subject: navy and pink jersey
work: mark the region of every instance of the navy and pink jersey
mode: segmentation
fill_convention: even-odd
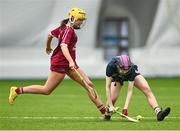
[[[75,33],[74,29],[72,27],[68,26],[64,26],[63,28],[61,27],[59,27],[51,31],[51,35],[57,38],[58,40],[58,44],[54,51],[53,52],[52,56],[51,57],[51,65],[57,65],[63,67],[69,67],[69,63],[67,59],[65,57],[61,49],[61,44],[66,44],[68,48],[70,54],[73,60],[75,61],[76,57],[76,51],[77,35]]]
[[[115,82],[119,82],[122,86],[123,84],[123,82],[126,81],[134,81],[135,77],[141,73],[136,72],[138,71],[138,66],[133,64],[131,64],[130,70],[125,74],[120,74],[118,71],[116,63],[117,63],[117,59],[113,58],[112,59],[108,64],[106,68],[106,76],[111,77],[112,77],[112,81]]]

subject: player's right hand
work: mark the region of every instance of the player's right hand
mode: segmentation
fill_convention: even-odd
[[[46,52],[48,55],[54,50],[52,48],[46,48]]]
[[[74,61],[70,62],[69,61],[69,65],[70,69],[75,69],[75,65],[76,66],[74,62]]]

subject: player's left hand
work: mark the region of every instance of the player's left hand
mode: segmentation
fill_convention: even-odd
[[[114,112],[115,110],[114,106],[110,106],[109,108],[109,112]]]

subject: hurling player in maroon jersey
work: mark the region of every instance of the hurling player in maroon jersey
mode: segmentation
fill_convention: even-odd
[[[11,87],[10,92],[9,98],[9,102],[12,106],[14,103],[15,98],[20,94],[30,93],[33,94],[40,94],[49,95],[61,82],[64,78],[66,74],[67,75],[73,80],[77,82],[87,90],[87,93],[92,102],[93,102],[102,114],[106,113],[105,112],[105,108],[96,91],[95,91],[93,83],[91,82],[85,72],[77,65],[76,60],[76,52],[77,36],[75,32],[76,29],[81,29],[82,25],[83,26],[86,19],[86,12],[83,10],[79,8],[71,8],[69,12],[69,18],[63,20],[60,26],[53,30],[52,30],[48,36],[46,44],[46,53],[50,53],[53,51],[51,58],[50,74],[45,84],[43,85],[32,85],[24,87]],[[58,40],[57,47],[53,50],[51,47],[51,42],[53,38],[59,39]],[[93,96],[95,95],[86,88],[92,88],[95,93],[96,97]],[[83,79],[84,81],[81,80]]]

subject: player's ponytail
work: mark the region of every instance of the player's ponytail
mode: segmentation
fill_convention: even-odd
[[[69,18],[62,20],[61,23],[60,27],[63,28],[64,28],[67,23],[69,22]]]

